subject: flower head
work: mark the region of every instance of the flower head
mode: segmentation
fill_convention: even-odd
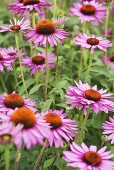
[[[12,67],[12,65],[14,61],[14,57],[8,55],[3,47],[2,49],[1,47],[0,52],[0,72],[3,72],[4,68],[8,68],[6,69],[10,70],[14,69]]]
[[[15,47],[14,49],[11,45],[11,47],[7,48],[4,49],[6,53],[9,57],[11,57],[15,59],[18,58],[18,51]],[[25,56],[24,52],[20,51],[20,55],[21,57]]]
[[[20,130],[21,130],[23,126],[21,125],[17,125],[16,127],[13,123],[9,122],[4,122],[0,124],[0,144],[4,144],[2,145],[6,144],[15,143],[18,148],[18,144],[17,141],[19,137]]]
[[[44,13],[45,14],[42,8],[42,7],[49,8],[51,5],[52,7],[52,4],[48,2],[45,1],[47,0],[21,0],[21,1],[9,3],[8,8],[9,6],[9,8],[12,12],[12,13],[16,15],[20,14],[24,17],[27,17],[28,13],[28,12],[32,12],[33,11],[37,12],[40,17],[44,17]]]
[[[103,134],[107,135],[106,140],[107,141],[111,141],[111,144],[114,144],[114,115],[113,118],[109,117],[109,121],[107,121],[104,123],[103,124],[103,130],[104,130]]]
[[[24,58],[26,57],[22,58],[23,63],[22,61],[23,66],[24,65],[28,67],[29,67],[29,68],[31,71],[31,76],[33,74],[38,70],[42,71],[40,72],[44,71],[44,70],[46,67],[46,63],[45,59],[46,59],[45,53],[38,53],[37,55],[30,58],[31,57]],[[49,67],[54,67],[55,65],[54,60],[56,56],[53,54],[48,54],[48,63]]]
[[[33,41],[36,46],[40,45],[44,45],[45,46],[47,41],[51,46],[57,46],[57,43],[63,43],[66,38],[67,38],[69,34],[65,31],[62,29],[57,28],[59,22],[57,20],[57,23],[51,20],[47,19],[43,20],[42,20],[38,22],[35,28],[36,29],[27,30],[29,31],[25,34],[25,38],[29,41]]]
[[[88,36],[85,34],[80,34],[75,38],[75,42],[76,44],[81,46],[81,47],[90,49],[93,54],[95,48],[98,48],[103,51],[107,51],[105,50],[109,47],[112,47],[112,45],[110,41],[101,37],[96,37],[95,35],[89,36]]]
[[[113,94],[106,94],[107,90],[102,90],[104,89],[98,90],[97,89],[97,85],[93,86],[95,87],[89,87],[91,86],[87,83],[83,84],[80,80],[78,84],[76,81],[76,86],[70,86],[68,90],[67,91],[67,104],[70,104],[72,110],[75,106],[76,107],[80,109],[84,109],[84,113],[86,116],[86,111],[89,107],[94,110],[95,113],[98,113],[100,110],[106,113],[108,113],[108,111],[114,111],[114,103],[111,99],[111,95]]]
[[[105,57],[105,56],[101,58],[101,61],[105,64],[109,66],[113,71],[114,69],[114,54],[110,55],[112,56]]]
[[[67,162],[68,162],[67,166],[73,167],[75,168],[79,168],[81,170],[113,170],[114,168],[114,162],[110,160],[110,159],[114,157],[114,154],[111,154],[110,151],[105,151],[107,147],[104,146],[104,147],[97,151],[97,147],[92,145],[89,147],[87,147],[83,142],[80,148],[77,144],[73,142],[70,146],[71,150],[72,151],[64,151],[64,155],[63,159]]]
[[[35,107],[34,109],[35,105],[35,101],[31,100],[32,99],[24,98],[24,97],[20,95],[15,92],[14,92],[10,94],[5,93],[1,95],[0,96],[0,111],[2,112],[6,112],[8,115],[8,112],[12,111],[10,110],[15,110],[16,108],[25,107],[30,109],[34,111],[36,111]]]
[[[43,144],[43,142],[44,138],[48,138],[50,134],[50,128],[49,124],[45,122],[45,120],[40,119],[38,115],[30,109],[29,108],[21,107],[21,108],[13,110],[10,111],[9,115],[0,114],[1,121],[4,122],[11,122],[15,124],[15,126],[20,125],[24,126],[23,127],[20,132],[19,135],[19,137],[16,144],[18,144],[18,147],[21,147],[23,143],[26,147],[28,149],[33,146],[34,146],[39,143],[42,144]]]
[[[70,13],[73,16],[78,16],[81,21],[81,22],[85,22],[86,21],[91,22],[96,25],[97,25],[102,22],[102,19],[105,18],[106,13],[106,9],[104,5],[103,7],[103,5],[98,3],[99,2],[95,2],[94,0],[90,1],[91,2],[87,1],[83,2],[83,4],[79,3],[74,3],[73,7],[71,8]]]
[[[13,22],[11,21],[10,20],[10,25],[0,26],[0,32],[14,32],[18,33],[19,32],[24,32],[24,31],[29,29],[30,27],[30,21],[28,20],[24,20],[24,17],[20,22],[18,19],[18,22],[15,18]]]
[[[55,147],[58,148],[59,146],[63,146],[63,140],[67,141],[68,142],[73,139],[74,135],[74,132],[78,131],[77,130],[77,126],[75,122],[76,121],[71,120],[65,117],[67,116],[66,113],[63,112],[63,110],[50,110],[44,113],[43,111],[41,114],[41,115],[46,122],[49,123],[50,123],[51,127],[51,133],[48,139],[50,146],[52,146],[54,142]]]

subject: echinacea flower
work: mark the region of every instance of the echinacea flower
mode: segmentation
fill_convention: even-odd
[[[106,139],[106,141],[111,141],[111,144],[114,144],[114,115],[112,119],[112,117],[109,117],[109,121],[107,121],[104,123],[103,124],[103,130],[104,130],[103,134],[107,136]]]
[[[78,129],[76,124],[75,121],[67,118],[65,117],[67,116],[66,113],[63,112],[63,110],[48,110],[50,111],[40,113],[42,118],[48,123],[50,123],[51,129],[51,133],[48,139],[50,146],[52,146],[54,144],[57,149],[59,146],[63,146],[63,141],[67,141],[68,142],[73,139],[73,136],[74,138],[76,132]]]
[[[20,132],[23,126],[24,125],[19,125],[15,126],[12,122],[2,122],[4,123],[0,123],[0,144],[2,144],[2,145],[14,143],[17,147],[18,148],[19,147],[18,144],[18,140],[20,136]]]
[[[30,109],[34,111],[36,111],[35,107],[34,109],[35,105],[35,101],[31,100],[33,99],[26,98],[20,95],[15,92],[14,92],[10,94],[4,93],[1,95],[0,96],[0,110],[1,112],[5,112],[7,113],[12,110],[15,110],[16,108],[25,107]]]
[[[100,3],[94,1],[94,0],[90,1],[91,2],[87,1],[83,2],[83,4],[79,3],[74,3],[72,9],[71,7],[70,12],[71,16],[78,16],[81,21],[82,22],[83,22],[87,21],[92,23],[96,25],[99,25],[97,24],[102,23],[102,19],[105,18],[106,12],[106,7],[101,4],[98,4]]]
[[[101,61],[108,66],[113,70],[114,70],[114,54],[113,54],[110,56],[105,57],[105,56],[101,58]]]
[[[23,19],[19,21],[18,19],[18,22],[15,18],[13,22],[11,20],[9,25],[0,26],[0,32],[17,32],[15,33],[20,32],[24,32],[26,30],[30,29],[30,21],[28,20],[24,20],[24,17]]]
[[[40,72],[44,71],[44,70],[46,67],[46,60],[45,62],[46,57],[45,53],[38,53],[37,55],[30,58],[31,57],[22,58],[22,63],[23,65],[28,67],[31,71],[31,76],[33,74],[38,70],[42,71]],[[48,66],[50,67],[54,67],[55,65],[54,60],[56,56],[53,54],[48,54]]]
[[[13,70],[12,65],[14,61],[14,57],[9,57],[9,54],[8,56],[4,49],[1,48],[0,51],[0,72],[4,72],[3,71],[6,67],[8,70],[12,70],[12,68]]]
[[[0,116],[1,120],[0,121],[5,122],[11,122],[15,124],[15,126],[19,125],[23,125],[23,127],[20,132],[19,135],[19,137],[17,141],[16,145],[18,144],[19,149],[22,145],[23,144],[25,144],[26,148],[29,149],[31,149],[29,148],[38,144],[38,143],[43,144],[45,138],[49,138],[50,132],[50,128],[49,123],[46,123],[46,121],[41,119],[42,118],[37,118],[39,117],[38,114],[37,114],[30,109],[23,107],[21,107],[21,108],[10,111],[9,115],[5,115],[1,113]]]
[[[18,58],[18,50],[15,48],[11,46],[12,47],[6,48],[4,49],[6,53],[9,57],[13,57],[14,59]],[[20,55],[21,57],[25,56],[24,52],[20,51]]]
[[[107,37],[109,39],[111,39],[113,35],[114,34],[112,29],[108,29],[107,31],[103,29],[102,32],[102,33],[104,36],[106,31]]]
[[[114,14],[114,5],[112,5],[111,13]]]
[[[81,34],[81,33],[74,39],[76,40],[74,40],[76,44],[81,46],[82,48],[86,48],[91,50],[92,54],[93,53],[95,48],[98,48],[103,51],[106,51],[108,47],[112,47],[112,43],[108,40],[104,38],[100,37],[96,37],[95,35],[89,36],[84,33],[85,34]]]
[[[52,4],[48,2],[45,1],[47,0],[18,0],[18,1],[10,3],[9,4],[8,6],[12,13],[16,15],[20,14],[24,17],[27,17],[28,13],[31,12],[37,12],[40,17],[44,17],[45,12],[44,12],[42,8],[50,8],[48,7],[52,6]]]
[[[34,43],[36,46],[41,45],[45,46],[47,42],[52,46],[57,46],[58,43],[63,43],[66,38],[67,38],[69,34],[64,30],[56,27],[61,24],[58,21],[57,19],[57,22],[54,22],[54,21],[47,19],[43,20],[42,20],[37,23],[35,29],[28,30],[26,34],[25,33],[25,38],[29,41]]]
[[[67,100],[67,104],[70,104],[72,110],[75,107],[79,108],[79,110],[84,109],[84,114],[86,115],[87,108],[89,108],[89,107],[94,110],[95,113],[98,113],[100,110],[106,113],[108,113],[108,111],[114,111],[114,103],[111,98],[112,94],[107,94],[107,88],[106,90],[100,89],[102,90],[97,90],[97,85],[96,85],[92,87],[87,83],[85,83],[83,84],[80,80],[78,84],[76,81],[76,86],[70,86],[68,90],[67,91],[67,96],[66,94]]]
[[[113,170],[114,168],[114,162],[110,160],[110,159],[114,157],[114,154],[110,154],[112,153],[110,151],[106,151],[107,147],[105,146],[103,147],[99,150],[97,150],[97,147],[92,145],[89,147],[87,147],[83,142],[80,148],[80,146],[79,146],[74,142],[70,145],[71,151],[64,151],[64,155],[63,159],[67,162],[67,166],[75,168],[79,168],[79,170]]]

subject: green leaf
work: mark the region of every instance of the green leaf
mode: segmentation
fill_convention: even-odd
[[[33,79],[29,79],[26,81],[25,82],[27,90],[31,85],[35,83],[35,80]],[[23,94],[25,91],[24,87],[22,85],[19,91],[20,94]]]
[[[51,164],[52,166],[52,164],[54,160],[54,158],[51,158],[47,160],[44,162],[44,168],[48,168]]]
[[[44,84],[37,84],[39,85],[35,85],[29,92],[30,95],[35,93],[35,92],[39,90],[39,88]]]
[[[52,99],[50,99],[46,100],[46,102],[44,104],[44,106],[42,110],[44,112],[50,109],[50,107],[53,101]]]

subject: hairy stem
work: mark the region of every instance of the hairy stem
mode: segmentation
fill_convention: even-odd
[[[14,170],[18,170],[19,168],[19,163],[21,155],[20,150],[21,149],[17,149],[16,158],[14,168]]]
[[[24,77],[23,68],[21,61],[20,51],[19,46],[18,36],[19,35],[15,34],[15,38],[16,46],[18,51],[18,55],[20,67],[21,76],[24,88],[27,95],[29,96],[29,93],[28,93],[25,81]]]
[[[90,56],[89,63],[86,74],[85,79],[86,82],[90,81],[89,80],[89,76],[91,68],[93,57],[93,55],[90,51]]]
[[[40,154],[39,154],[37,159],[33,168],[33,170],[37,170],[37,169],[42,158],[47,147],[47,142],[49,141],[46,139],[41,151]]]
[[[10,166],[10,152],[9,147],[10,146],[6,145],[5,150],[5,169],[8,170],[9,170]]]
[[[45,87],[45,100],[47,100],[48,94],[48,89],[49,75],[49,71],[48,58],[48,42],[46,42],[45,54],[46,56],[46,74]]]

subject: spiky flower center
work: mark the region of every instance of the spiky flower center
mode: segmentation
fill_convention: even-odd
[[[16,54],[13,52],[8,53],[9,56],[14,56]]]
[[[0,144],[8,144],[12,142],[12,136],[9,134],[3,134],[1,135],[0,136]]]
[[[95,14],[96,10],[96,8],[92,5],[88,4],[84,4],[81,8],[81,12],[85,15],[89,15],[90,16]]]
[[[88,100],[92,100],[96,102],[98,102],[101,98],[101,94],[99,92],[92,89],[87,90],[85,91],[85,95]]]
[[[87,41],[88,44],[93,45],[98,45],[99,44],[99,40],[95,38],[88,38]]]
[[[56,129],[62,126],[63,122],[62,124],[62,119],[58,114],[54,113],[49,113],[45,115],[44,119],[45,119],[48,124],[49,122],[52,127],[52,129]]]
[[[32,62],[37,65],[41,65],[45,63],[45,58],[42,56],[36,56],[32,57]]]
[[[39,34],[48,35],[50,35],[54,33],[56,29],[56,27],[53,21],[51,20],[45,19],[47,20],[42,20],[39,22],[38,23],[36,26],[36,29]]]
[[[36,118],[35,113],[31,110],[27,108],[23,107],[20,108],[14,112],[11,116],[11,120],[17,125],[17,124],[21,124],[24,125],[24,129],[28,129],[34,127],[34,126],[36,122]]]
[[[7,107],[12,109],[19,108],[24,106],[24,101],[23,97],[16,93],[12,94],[10,94],[5,97],[4,102],[5,106],[7,106]]]
[[[26,5],[32,5],[37,4],[41,1],[37,0],[23,0],[23,4]]]
[[[14,25],[9,28],[13,31],[14,31],[18,32],[21,28],[19,25]]]
[[[3,56],[0,52],[0,61],[3,60]]]
[[[83,157],[83,160],[88,164],[94,166],[98,166],[101,162],[102,158],[101,157],[97,152],[89,151],[85,153]]]
[[[114,55],[113,53],[110,57],[110,61],[113,62],[114,62]]]

